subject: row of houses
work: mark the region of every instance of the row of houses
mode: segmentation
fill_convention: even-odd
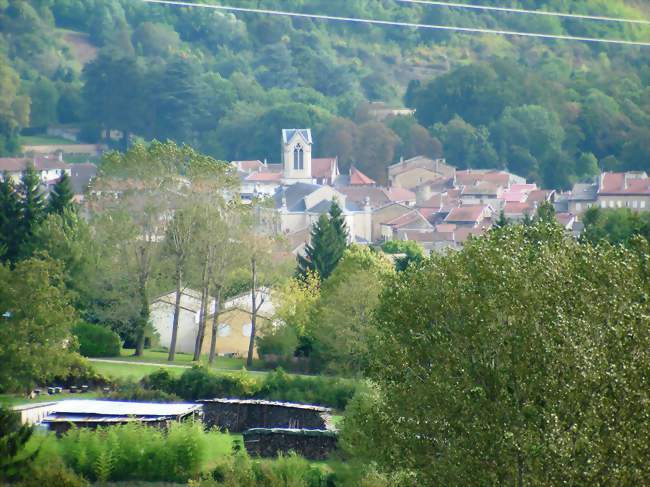
[[[247,202],[260,198],[270,198],[271,207],[261,219],[269,231],[286,236],[295,252],[299,253],[308,241],[312,224],[336,202],[342,207],[351,243],[372,244],[394,239],[419,241],[427,251],[437,251],[449,248],[460,248],[468,238],[483,234],[501,213],[511,220],[520,220],[533,214],[542,202],[555,203],[556,191],[542,189],[518,176],[502,170],[458,170],[443,159],[433,159],[422,156],[400,161],[387,169],[389,185],[385,188],[353,166],[347,172],[341,172],[336,157],[312,158],[313,139],[310,129],[284,129],[282,133],[282,147],[281,162],[276,164],[258,160],[236,161],[232,163],[241,178],[241,198]],[[558,212],[558,219],[570,232],[580,231],[576,213],[568,209]]]
[[[0,180],[6,177],[10,178],[14,184],[19,184],[23,173],[31,166],[37,173],[44,191],[48,193],[55,184],[60,180],[64,173],[70,178],[71,185],[77,202],[81,201],[88,186],[97,173],[97,166],[89,162],[85,163],[71,164],[66,163],[62,153],[27,157],[8,157],[0,158]]]

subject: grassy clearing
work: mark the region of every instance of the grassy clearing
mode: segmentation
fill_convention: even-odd
[[[21,145],[75,145],[76,143],[72,141],[59,137],[50,136],[42,135],[37,136],[24,136],[20,137],[20,141]]]
[[[99,373],[106,376],[117,379],[126,379],[139,380],[148,375],[160,369],[160,367],[156,365],[138,365],[127,362],[123,364],[99,362],[91,362],[93,367]],[[181,368],[174,368],[170,367],[165,369],[172,375],[180,375],[187,369]]]
[[[170,364],[167,360],[168,352],[160,350],[145,350],[143,356],[138,357],[134,356],[135,349],[123,349],[120,357],[115,359],[133,362],[145,362],[165,364]],[[246,361],[242,358],[217,357],[214,364],[209,368],[223,370],[242,370]],[[177,353],[174,360],[171,364],[178,365],[186,365],[190,366],[194,364],[192,354]],[[201,357],[200,364],[208,366],[208,357],[205,355]]]

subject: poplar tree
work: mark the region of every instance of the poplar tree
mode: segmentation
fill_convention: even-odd
[[[50,194],[48,206],[48,213],[54,213],[63,214],[65,209],[71,207],[74,195],[71,184],[70,178],[66,172],[64,171],[61,177],[52,190]]]

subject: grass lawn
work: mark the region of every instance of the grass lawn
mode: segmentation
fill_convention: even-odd
[[[170,364],[167,359],[168,355],[167,351],[146,349],[143,356],[138,357],[134,356],[135,349],[122,349],[120,357],[114,359],[132,362],[145,362],[165,364]],[[242,370],[246,361],[242,358],[217,357],[214,364],[211,368],[223,370]],[[181,353],[177,353],[175,357],[174,365],[185,365],[190,366],[194,364],[192,360],[193,356],[189,354]],[[200,363],[207,366],[208,358],[205,354],[201,359]]]
[[[148,375],[160,369],[160,367],[153,365],[137,365],[127,362],[123,364],[98,362],[91,362],[94,369],[99,373],[106,376],[118,379],[127,379],[140,380],[146,375]],[[180,375],[187,369],[170,367],[165,369],[172,375]]]
[[[76,144],[75,142],[59,137],[43,135],[37,136],[21,136],[20,141],[21,145],[72,145]]]

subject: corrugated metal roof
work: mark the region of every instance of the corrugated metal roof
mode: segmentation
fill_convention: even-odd
[[[176,403],[172,404],[154,403],[112,401],[104,400],[65,400],[57,403],[52,409],[52,414],[63,415],[61,414],[120,416],[173,416],[184,415],[200,409],[201,405],[186,403]]]

